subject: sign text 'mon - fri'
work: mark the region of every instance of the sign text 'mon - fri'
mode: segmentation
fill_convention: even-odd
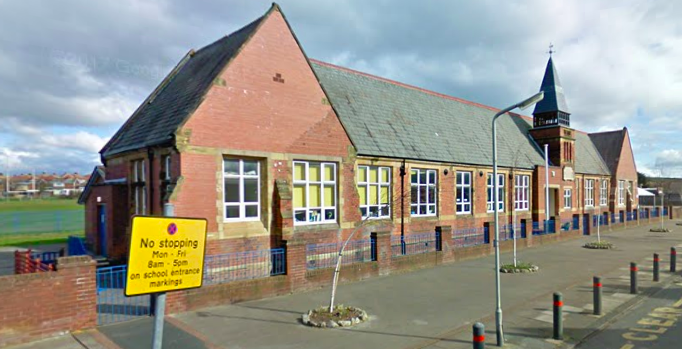
[[[133,218],[125,292],[126,296],[131,296],[200,287],[202,286],[207,223],[205,219],[137,216]]]

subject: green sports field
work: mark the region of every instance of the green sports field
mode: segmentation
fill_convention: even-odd
[[[20,200],[0,201],[0,246],[52,243],[65,242],[69,235],[83,236],[84,216],[83,206],[78,205],[75,199],[35,199],[33,200]]]

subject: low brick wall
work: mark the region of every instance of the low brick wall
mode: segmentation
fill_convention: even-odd
[[[316,289],[330,286],[334,268],[307,270],[306,263],[306,241],[299,240],[287,242],[287,275],[283,275],[260,279],[239,281],[223,284],[208,286],[188,291],[169,293],[169,312],[173,313],[198,309],[205,307],[257,299]],[[442,251],[431,252],[404,256],[392,256],[391,235],[389,231],[373,233],[377,246],[377,261],[358,263],[341,266],[340,283],[352,282],[378,276],[407,272],[489,255],[495,252],[491,243],[467,247],[456,247],[452,242],[452,231],[450,227],[440,227],[442,242]],[[584,234],[582,225],[579,230],[561,231],[553,234],[539,235],[528,234],[526,238],[517,238],[517,248],[522,249],[580,238]],[[612,231],[634,226],[655,223],[657,219],[654,218],[602,226],[602,231]],[[513,249],[513,240],[500,242],[500,251],[509,251]],[[596,227],[590,227],[592,235],[596,234]],[[489,242],[494,239],[490,235]]]
[[[4,276],[0,277],[0,312],[0,347],[21,343],[57,335],[66,332],[96,327],[96,304],[95,263],[90,257],[80,256],[78,257],[62,257],[57,260],[57,271],[39,273]]]

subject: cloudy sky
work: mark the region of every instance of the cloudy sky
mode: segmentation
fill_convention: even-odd
[[[282,0],[281,5],[308,56],[500,108],[505,107],[538,91],[547,59],[548,43],[554,43],[554,58],[568,101],[574,127],[591,132],[629,127],[639,171],[655,175],[682,176],[682,35],[682,5],[674,1],[634,0],[571,1],[515,0],[452,1]],[[271,1],[242,0],[178,1],[121,0],[117,1],[0,1],[0,94],[0,172],[9,164],[12,172],[72,171],[89,172],[99,161],[98,151],[175,64],[191,48],[199,48],[243,26],[268,10]]]

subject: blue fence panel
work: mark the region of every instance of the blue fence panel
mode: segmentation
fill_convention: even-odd
[[[579,216],[574,216],[572,220],[572,229],[575,230],[579,230],[579,220],[580,222]]]
[[[146,295],[130,297],[126,297],[124,293],[127,265],[98,268],[96,273],[98,325],[105,325],[134,319],[143,316],[148,316],[150,313],[150,296]]]
[[[308,270],[327,268],[335,268],[339,252],[343,245],[341,241],[340,243],[310,244],[306,246],[306,264]],[[349,242],[343,252],[341,264],[346,265],[356,263],[368,262],[373,260],[373,248],[372,246],[373,240],[370,239],[366,240],[357,240]]]
[[[427,232],[429,233],[410,234],[403,237],[399,236],[391,236],[392,256],[394,257],[404,255],[411,255],[432,252],[436,252],[436,236],[435,232]]]
[[[52,264],[56,263],[57,258],[60,257],[60,252],[58,251],[55,252],[53,251],[49,252],[39,252],[31,253],[31,258],[36,259],[40,259],[41,263],[48,264]]]
[[[453,244],[457,247],[466,247],[480,245],[488,243],[487,227],[480,227],[482,228],[477,228],[461,229],[453,231]]]
[[[611,223],[616,223],[617,221],[616,222],[616,217],[615,213],[610,213],[611,221]]]
[[[532,227],[533,227],[532,234],[535,235],[539,235],[552,234],[556,232],[555,224],[553,220],[550,220],[541,222],[534,221]]]
[[[224,283],[240,280],[263,278],[275,275],[280,275],[286,273],[286,257],[284,248],[282,248],[230,253],[206,256],[204,264],[204,284],[208,285]]]
[[[0,212],[0,234],[37,233],[75,232],[84,230],[84,214],[83,210],[78,209],[76,210],[44,211],[24,211]]]
[[[513,240],[514,238],[515,231],[518,231],[519,227],[518,224],[515,228],[512,223],[508,224],[503,224],[499,226],[499,237],[500,241]]]
[[[626,221],[631,221],[635,220],[635,213],[633,212],[627,212],[626,215]]]
[[[668,208],[666,207],[664,208],[663,209],[663,216],[667,216],[666,217],[668,216]]]
[[[69,236],[67,242],[67,251],[69,256],[87,255],[87,251],[85,247],[84,240],[83,238],[75,236]]]

